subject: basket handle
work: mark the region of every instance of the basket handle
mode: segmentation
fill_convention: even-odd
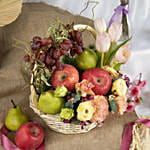
[[[93,36],[96,40],[96,37],[98,33],[97,31],[90,26],[88,25],[80,24],[75,25],[73,26],[74,30],[77,30],[82,32],[86,30],[92,33]]]
[[[35,88],[33,84],[33,72],[31,76],[31,81],[30,82],[31,84],[30,89],[31,93],[30,98],[30,105],[31,103],[35,106],[34,107],[38,108],[38,101],[36,92]]]

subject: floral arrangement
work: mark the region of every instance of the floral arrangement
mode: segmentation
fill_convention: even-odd
[[[84,125],[95,122],[100,124],[103,123],[107,116],[111,113],[118,113],[122,115],[127,112],[131,112],[142,100],[141,96],[141,91],[144,87],[147,81],[142,81],[142,74],[139,75],[139,78],[131,82],[128,76],[122,73],[120,67],[127,62],[131,54],[130,47],[128,43],[131,38],[127,39],[126,41],[120,42],[119,40],[122,34],[122,24],[118,22],[111,22],[108,28],[103,17],[94,21],[94,25],[95,29],[87,25],[64,24],[59,21],[48,29],[48,37],[42,38],[38,36],[33,37],[31,44],[31,48],[25,50],[27,53],[24,58],[26,64],[26,68],[30,68],[33,76],[33,82],[38,98],[38,108],[42,113],[54,115],[59,114],[60,121],[67,123]],[[87,48],[85,47],[82,38],[82,30],[88,30],[95,36],[95,44],[91,45]]]

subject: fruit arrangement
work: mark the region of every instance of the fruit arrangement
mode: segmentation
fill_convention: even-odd
[[[42,127],[37,123],[29,121],[27,117],[23,112],[20,106],[17,106],[15,105],[13,100],[11,100],[12,103],[14,107],[10,109],[7,116],[5,120],[5,123],[0,130],[0,135],[2,147],[7,150],[30,150],[34,149],[36,150],[44,148],[44,133]]]
[[[142,99],[140,96],[142,88],[145,86],[146,82],[141,80],[142,74],[139,75],[139,79],[136,79],[131,82],[128,76],[121,71],[120,67],[127,62],[131,54],[130,48],[128,43],[130,38],[125,41],[121,42],[119,40],[122,34],[122,24],[118,22],[113,22],[107,27],[104,18],[94,20],[95,29],[87,25],[64,24],[60,22],[52,25],[48,30],[48,37],[42,38],[38,36],[34,36],[30,44],[31,48],[27,49],[24,59],[26,63],[26,68],[31,70],[32,75],[31,84],[31,88],[30,105],[37,114],[41,116],[52,129],[58,132],[65,133],[82,133],[90,130],[100,124],[101,125],[110,113],[118,113],[122,115],[127,112],[132,112]],[[87,30],[91,32],[95,39],[95,44],[85,47],[82,38],[82,31]]]

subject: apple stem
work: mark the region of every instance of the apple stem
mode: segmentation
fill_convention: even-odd
[[[17,107],[12,99],[11,102],[12,103],[14,108],[16,108]]]

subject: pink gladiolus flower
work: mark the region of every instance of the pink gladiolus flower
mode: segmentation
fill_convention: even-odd
[[[122,24],[121,24],[117,22],[113,22],[110,27],[108,31],[111,41],[112,42],[116,42],[120,39],[122,32]]]
[[[99,33],[96,38],[96,49],[100,52],[107,52],[109,50],[111,42],[108,34],[104,32],[103,33]]]
[[[119,63],[123,63],[127,62],[129,58],[131,55],[131,51],[129,49],[129,45],[125,45],[121,47],[117,52],[115,56],[115,58]]]
[[[106,23],[104,19],[105,18],[99,18],[101,19],[96,19],[94,22],[94,26],[96,30],[96,31],[100,33],[101,32],[105,32],[107,28]]]
[[[131,112],[135,109],[135,105],[134,102],[132,102],[128,103],[128,104],[126,112]]]
[[[135,86],[130,89],[131,93],[132,96],[135,97],[139,98],[141,93],[140,88],[139,86]]]

